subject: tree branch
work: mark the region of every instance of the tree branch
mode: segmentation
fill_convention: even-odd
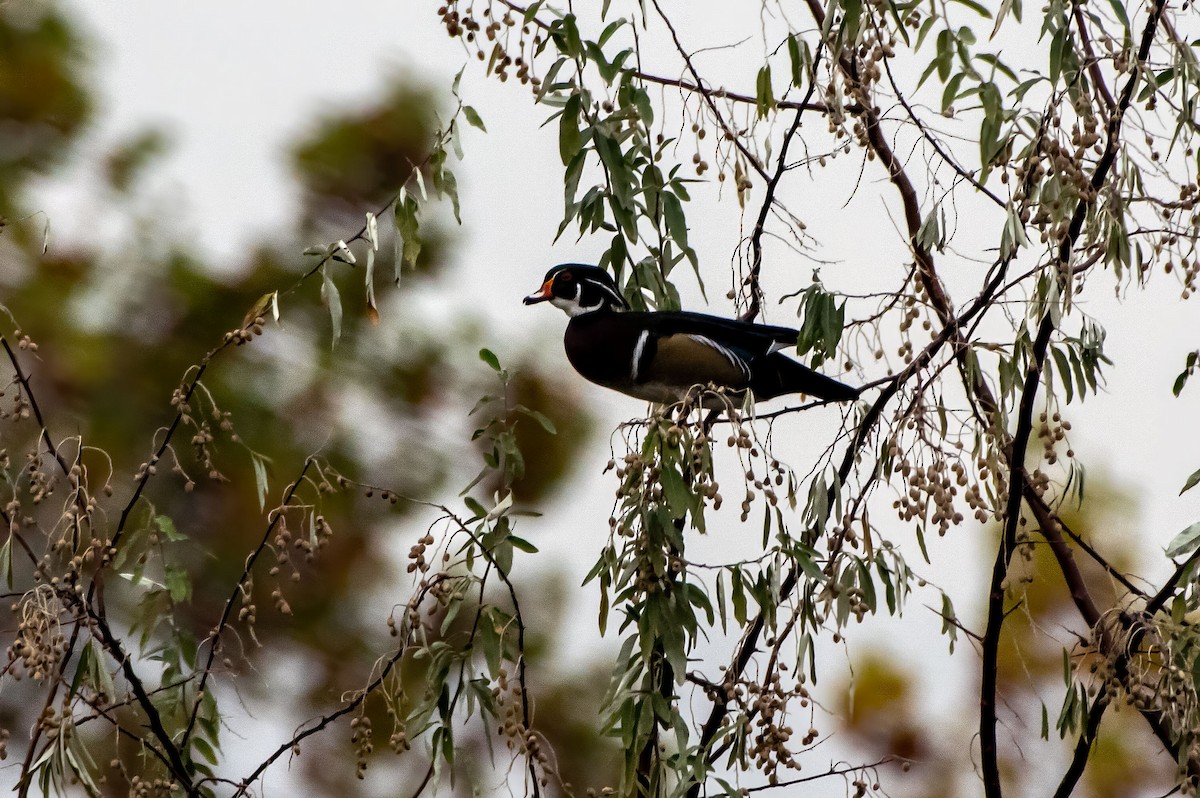
[[[731,128],[718,108],[713,98],[713,92],[704,88],[702,79],[693,63],[690,55],[683,46],[678,36],[676,29],[659,4],[658,0],[651,0],[658,14],[668,29],[678,52],[683,59],[687,68],[706,103],[727,139],[731,141],[758,175],[765,181],[770,181],[770,176],[758,159],[741,141],[736,131]]]
[[[25,374],[15,353],[11,347],[6,337],[0,334],[0,341],[14,369],[18,381],[28,401],[40,430],[40,435],[47,449],[59,466],[64,476],[70,476],[70,467],[67,463],[50,436],[40,407],[30,385],[29,377]]]
[[[1096,697],[1089,711],[1086,725],[1076,744],[1071,761],[1054,794],[1054,798],[1069,798],[1074,792],[1076,786],[1083,773],[1091,753],[1091,748],[1108,704],[1107,694],[1101,691]]]
[[[759,213],[750,240],[752,255],[748,284],[750,299],[749,307],[741,318],[748,321],[754,321],[760,312],[763,295],[760,285],[760,277],[762,265],[762,239],[767,218],[774,201],[779,182],[787,169],[786,156],[792,140],[796,135],[802,119],[803,111],[807,108],[816,88],[816,70],[824,51],[824,43],[822,42],[815,55],[807,91],[796,112],[791,125],[781,143],[775,170],[767,182]]]
[[[124,677],[129,684],[140,708],[145,714],[151,731],[168,763],[170,772],[189,796],[201,796],[193,783],[191,770],[184,761],[181,747],[177,745],[163,723],[161,716],[148,693],[141,679],[133,667],[131,656],[125,651],[121,642],[113,633],[104,616],[81,605],[80,609],[85,611],[93,626],[98,632],[98,638],[112,657],[118,662]]]
[[[757,105],[758,98],[724,88],[708,89],[694,83],[680,79],[667,78],[637,70],[625,70],[632,76],[644,81],[679,89],[684,92],[697,93],[744,104]],[[822,103],[811,102],[811,92],[801,101],[790,101],[782,98],[774,102],[774,107],[785,110],[827,112],[828,108]]]
[[[183,733],[180,746],[185,749],[195,728],[200,708],[208,681],[212,674],[213,666],[220,644],[221,635],[226,628],[232,613],[233,607],[242,591],[242,586],[249,577],[256,561],[265,549],[274,531],[314,462],[314,457],[306,458],[302,470],[285,493],[282,503],[272,510],[271,518],[259,543],[246,560],[243,570],[223,608],[219,621],[208,638],[209,650],[205,665],[200,674],[196,695],[188,721]]]

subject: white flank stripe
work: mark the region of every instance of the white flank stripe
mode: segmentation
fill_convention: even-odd
[[[643,330],[640,334],[633,352],[630,372],[633,382],[638,382],[640,376],[639,369],[639,365],[644,352],[649,335],[649,330]]]

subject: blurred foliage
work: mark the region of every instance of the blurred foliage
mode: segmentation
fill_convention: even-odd
[[[109,584],[105,598],[110,614],[130,620],[145,612],[173,612],[173,633],[194,643],[207,637],[242,572],[248,549],[265,531],[251,451],[268,463],[268,508],[314,451],[351,481],[386,486],[388,492],[352,490],[325,494],[320,509],[334,533],[317,558],[294,557],[294,573],[255,579],[256,622],[237,644],[244,654],[265,649],[253,673],[232,656],[225,670],[247,674],[235,694],[216,682],[229,704],[281,723],[262,744],[274,746],[297,723],[325,711],[332,699],[363,686],[377,656],[396,647],[384,622],[410,581],[397,588],[397,537],[407,538],[416,505],[400,496],[431,499],[473,459],[466,401],[490,375],[482,364],[458,354],[478,347],[474,325],[453,325],[399,311],[416,282],[380,294],[384,320],[375,328],[361,311],[363,270],[341,265],[337,279],[348,307],[338,348],[330,350],[329,314],[314,280],[292,288],[306,266],[298,251],[322,229],[340,225],[345,238],[396,192],[433,137],[437,96],[398,78],[367,108],[326,114],[294,149],[297,177],[305,190],[305,210],[297,227],[249,250],[241,265],[216,271],[202,254],[175,242],[160,220],[138,212],[140,180],[170,156],[171,139],[156,127],[134,132],[115,144],[101,162],[107,185],[87,188],[128,233],[113,244],[56,241],[43,253],[43,223],[26,191],[29,178],[69,164],[70,145],[84,132],[95,102],[88,89],[87,54],[94,48],[52,4],[0,3],[0,218],[0,277],[15,339],[31,337],[22,355],[50,433],[57,442],[78,434],[89,448],[83,462],[101,481],[111,473],[116,492],[102,510],[114,516],[129,499],[129,485],[175,413],[170,393],[266,293],[280,289],[281,325],[267,319],[263,336],[220,359],[206,372],[192,405],[213,430],[211,465],[186,435],[177,438],[145,495],[157,513],[172,519],[183,540],[169,543],[172,563],[190,575],[190,595],[170,608],[137,606],[141,593],[126,583]],[[561,386],[539,372],[522,368],[513,399],[555,417],[559,435],[521,440],[555,454],[531,464],[521,482],[522,496],[545,497],[571,469],[569,453],[589,431],[582,415],[561,418]],[[355,781],[349,731],[311,738],[298,764],[312,794],[347,795]],[[33,680],[15,682],[0,675],[0,728],[30,729],[43,692]],[[452,252],[450,234],[427,226],[418,270],[436,276]],[[33,448],[39,431],[33,423],[5,424],[2,447],[13,454]],[[127,775],[149,767],[136,743],[122,742],[120,759]],[[135,512],[130,537],[157,537],[152,514],[143,505]],[[596,732],[563,727],[561,733],[590,753],[597,746]],[[603,763],[580,754],[574,766],[604,784]],[[112,742],[95,723],[79,727],[84,740]],[[545,638],[536,649],[536,659],[550,659],[557,642]],[[8,747],[18,763],[25,752],[19,735]],[[274,612],[276,590],[285,598],[289,612]],[[364,795],[389,792],[368,779]],[[106,788],[123,795],[125,788],[115,777]],[[468,793],[474,778],[462,778],[459,788]],[[380,252],[381,275],[391,255]],[[377,760],[392,756],[382,745]]]
[[[1022,548],[1009,571],[1019,606],[1010,616],[1001,642],[999,684],[1005,707],[1026,717],[1039,717],[1041,703],[1046,707],[1049,741],[1038,741],[1035,746],[1002,746],[1001,766],[1010,789],[1044,790],[1046,773],[1058,773],[1058,757],[1068,758],[1076,742],[1074,734],[1061,741],[1055,726],[1062,694],[1064,649],[1073,660],[1078,659],[1078,643],[1089,632],[1079,621],[1049,547],[1040,542]],[[972,734],[977,720],[968,713],[941,714],[922,704],[922,698],[933,685],[921,674],[912,672],[897,653],[869,647],[855,656],[852,679],[835,689],[845,730],[872,756],[894,756],[911,762],[911,777],[894,784],[895,794],[933,798],[955,792],[955,780],[972,761],[956,742]],[[1097,798],[1130,798],[1145,794],[1149,784],[1160,794],[1167,790],[1164,754],[1142,738],[1144,722],[1135,712],[1110,712],[1103,724],[1081,786],[1072,794]],[[1090,543],[1110,553],[1110,562],[1125,573],[1136,569],[1136,542],[1122,535],[1135,514],[1135,501],[1102,476],[1092,475],[1084,505],[1065,504],[1060,513],[1063,521]],[[1080,557],[1079,565],[1094,595],[1105,606],[1118,606],[1129,599],[1095,562]],[[992,527],[992,539],[998,541],[1000,528]],[[978,630],[982,621],[967,626]]]
[[[63,161],[73,140],[91,119],[94,104],[86,80],[88,50],[82,38],[59,9],[48,3],[6,3],[0,9],[0,217],[17,214],[22,189],[30,176],[47,171]]]
[[[376,209],[387,203],[409,176],[413,166],[422,162],[436,122],[434,110],[439,102],[432,91],[402,77],[395,79],[380,98],[365,108],[323,114],[306,138],[293,147],[292,160],[297,177],[305,189],[304,217],[308,224],[321,219],[343,220],[361,217],[364,209]]]
[[[105,175],[110,187],[118,193],[127,192],[133,187],[138,178],[162,156],[169,151],[171,144],[170,136],[162,129],[149,128],[135,134],[116,146],[108,155],[104,162]]]
[[[895,659],[875,652],[869,652],[855,664],[852,690],[848,689],[839,693],[843,705],[840,709],[847,730],[873,750],[910,760],[921,760],[927,756],[930,744],[923,731],[922,714],[914,704],[912,694],[917,687],[911,674],[900,669]]]

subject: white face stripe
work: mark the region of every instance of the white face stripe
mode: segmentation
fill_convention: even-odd
[[[592,306],[585,306],[581,303],[582,291],[583,286],[581,281],[576,284],[576,291],[574,300],[575,312],[569,314],[573,316],[591,312],[601,309],[605,303],[603,299],[598,300],[596,304]]]
[[[619,311],[626,310],[628,306],[625,300],[615,288],[605,283],[585,277],[576,282],[576,289],[573,297],[550,296],[549,300],[551,304],[565,312],[568,316],[573,317],[600,310],[607,305],[613,306],[612,310]],[[599,290],[600,294],[595,303],[591,305],[582,305],[582,292],[584,280],[591,286]]]
[[[591,284],[601,289],[610,296],[619,308],[623,308],[626,307],[626,302],[622,296],[617,291],[607,284],[589,280]]]
[[[638,382],[640,376],[639,367],[650,333],[648,329],[642,331],[639,336],[632,355],[630,372],[633,382]]]
[[[744,360],[728,348],[705,336],[697,334],[687,334],[686,337],[711,348],[718,352],[740,371],[746,379],[750,379],[751,375],[749,367]]]

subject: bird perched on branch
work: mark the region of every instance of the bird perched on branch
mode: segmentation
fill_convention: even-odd
[[[721,387],[736,400],[749,389],[757,399],[770,399],[784,394],[803,393],[825,400],[840,401],[855,399],[860,391],[821,374],[783,355],[780,350],[797,345],[799,332],[792,328],[763,325],[684,311],[633,312],[608,273],[598,267],[579,264],[561,264],[548,271],[539,290],[523,299],[526,305],[548,301],[570,316],[563,339],[567,359],[581,376],[600,385],[646,401],[668,404],[679,402],[697,385]]]

